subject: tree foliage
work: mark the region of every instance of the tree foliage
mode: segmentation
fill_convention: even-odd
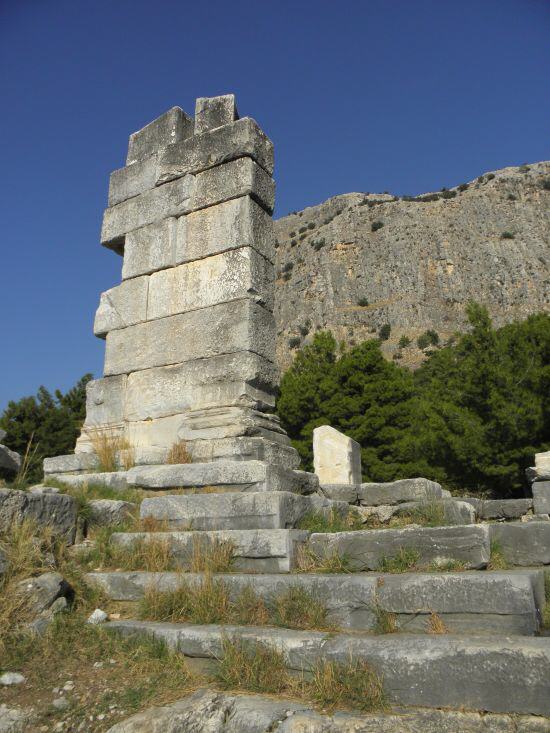
[[[278,412],[307,469],[312,465],[312,431],[318,425],[329,424],[361,443],[364,478],[371,481],[386,481],[419,475],[441,481],[450,487],[499,496],[521,495],[524,485],[524,469],[533,463],[534,453],[550,448],[550,317],[545,314],[532,315],[525,320],[494,329],[486,309],[472,302],[467,309],[470,327],[467,333],[455,337],[452,344],[434,351],[415,373],[382,358],[379,340],[368,341],[339,354],[335,340],[330,333],[320,333],[298,353],[294,363],[282,378]]]
[[[0,428],[6,429],[7,434],[3,441],[8,447],[23,455],[30,442],[32,459],[28,475],[28,481],[36,482],[42,479],[42,462],[43,458],[72,452],[82,424],[85,417],[86,385],[92,378],[92,374],[86,374],[69,390],[64,394],[57,389],[53,395],[42,385],[35,396],[29,396],[16,401],[10,401],[0,419]]]

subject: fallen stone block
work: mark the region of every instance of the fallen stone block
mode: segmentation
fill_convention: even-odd
[[[475,523],[476,514],[473,506],[466,502],[453,499],[437,500],[430,502],[406,502],[396,505],[392,516],[407,515],[411,515],[414,517],[415,511],[428,517],[433,516],[435,519],[441,513],[443,524],[452,525],[463,525]]]
[[[361,483],[361,447],[356,441],[327,425],[313,429],[314,471],[322,484],[341,484],[356,485]]]
[[[264,169],[269,175],[273,175],[274,161],[273,144],[252,118],[242,118],[232,123],[221,126],[170,146],[164,150],[159,160],[157,171],[157,185],[165,183],[187,174],[196,174],[213,167],[244,157],[249,157]]]
[[[533,508],[535,514],[550,514],[550,480],[548,481],[536,481],[532,484],[533,500]]]
[[[0,445],[0,468],[12,473],[16,473],[19,471],[21,464],[21,456],[16,452],[3,445]]]
[[[12,527],[27,521],[34,521],[41,527],[50,527],[54,534],[64,536],[69,544],[73,543],[76,531],[77,509],[77,502],[73,497],[61,494],[34,494],[27,492],[0,488],[0,532],[7,532]]]
[[[437,483],[424,478],[415,478],[411,479],[404,479],[388,483],[364,483],[360,485],[358,492],[360,504],[368,506],[383,505],[389,505],[414,501],[432,501],[442,498],[441,486]]]
[[[275,326],[272,312],[248,300],[240,300],[131,326],[107,334],[104,372],[106,377],[159,366],[163,366],[240,351],[252,351],[269,360],[272,355],[275,339]]]
[[[189,569],[192,557],[198,550],[202,554],[214,543],[230,543],[234,548],[234,554],[232,568],[235,572],[268,573],[289,573],[297,567],[299,548],[303,546],[309,533],[303,530],[285,529],[257,530],[249,530],[199,531],[130,533],[113,533],[111,540],[116,545],[130,547],[137,542],[145,542],[158,541],[167,543],[175,565],[184,569]]]
[[[35,616],[49,609],[59,597],[70,597],[74,593],[69,583],[58,572],[49,572],[36,577],[26,579],[21,581],[17,584],[15,592],[19,595],[27,612]]]
[[[491,542],[497,544],[506,561],[512,565],[524,566],[545,565],[550,564],[550,522],[540,521],[498,523],[490,524]]]
[[[126,162],[127,166],[146,158],[171,144],[176,143],[194,134],[194,121],[180,107],[174,107],[144,127],[130,135],[128,153]]]
[[[92,453],[75,453],[71,454],[45,458],[43,462],[43,469],[44,473],[47,478],[52,474],[64,473],[79,473],[92,471],[98,467],[98,456]]]
[[[350,568],[356,570],[379,570],[383,562],[397,557],[404,551],[408,551],[412,565],[417,569],[427,565],[442,566],[454,562],[462,564],[465,569],[480,569],[486,567],[490,557],[489,528],[484,525],[466,525],[468,526],[424,527],[413,526],[402,529],[365,530],[322,534],[314,532],[309,539],[308,546],[313,555],[322,559],[335,555],[347,558]]]
[[[221,126],[229,124],[237,120],[239,116],[237,111],[235,97],[233,94],[229,94],[207,98],[197,98],[195,108],[195,117],[194,134],[198,135]]]
[[[110,629],[126,636],[146,633],[165,641],[168,645],[186,656],[219,659],[223,653],[222,641],[228,637],[252,643],[264,643],[285,653],[287,667],[301,672],[323,659],[346,664],[350,658],[367,662],[382,677],[384,690],[394,704],[410,706],[469,709],[493,712],[550,715],[550,697],[547,692],[550,673],[550,638],[524,637],[464,637],[449,635],[389,635],[383,636],[334,634],[263,627],[204,626],[124,620],[109,623]]]
[[[222,203],[231,199],[243,196],[249,196],[253,199],[269,214],[273,213],[275,188],[273,180],[265,170],[249,158],[241,158],[204,171],[195,176],[188,211],[179,213],[186,213]],[[161,190],[166,187],[175,185],[178,181],[186,181],[185,177],[165,185],[155,190]]]
[[[71,487],[84,487],[94,485],[98,485],[115,490],[123,490],[128,487],[126,471],[118,471],[116,472],[84,473],[76,474],[51,474],[49,478],[56,481]]]
[[[315,490],[316,482],[305,472],[291,471],[259,461],[234,461],[220,462],[198,463],[155,466],[136,466],[127,472],[128,485],[153,489],[183,487],[197,488],[204,487],[220,487],[228,491],[264,492],[275,491],[289,491],[293,493],[310,493]]]
[[[527,499],[491,500],[485,500],[473,497],[460,497],[460,500],[469,504],[474,508],[478,518],[483,520],[500,519],[518,519],[532,511],[533,507],[533,499]]]
[[[135,503],[119,500],[101,499],[99,500],[90,500],[88,503],[90,511],[89,518],[90,524],[101,526],[117,526],[129,520],[136,513],[137,507]]]
[[[150,517],[166,522],[170,529],[182,528],[197,530],[258,529],[294,528],[305,514],[331,509],[336,505],[336,510],[341,510],[341,505],[314,495],[304,496],[284,491],[268,491],[257,493],[241,493],[199,494],[164,496],[145,498],[141,505],[141,519]]]
[[[97,337],[104,338],[110,330],[120,329],[149,319],[147,311],[149,292],[149,277],[139,277],[124,282],[101,294],[100,303],[95,315],[94,326],[94,333]]]

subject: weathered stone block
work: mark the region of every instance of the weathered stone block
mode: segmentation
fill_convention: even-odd
[[[359,444],[349,437],[329,426],[321,426],[313,430],[314,470],[322,484],[359,484],[362,478],[361,471],[361,448]]]
[[[275,188],[273,180],[259,165],[249,158],[242,158],[207,170],[194,176],[194,184],[188,211],[192,211],[219,204],[234,198],[249,195],[270,214],[273,213]],[[164,185],[173,186],[177,181]],[[155,190],[162,190],[163,186]],[[176,180],[186,180],[185,178]]]
[[[550,522],[538,521],[524,522],[496,523],[490,524],[491,541],[497,543],[506,561],[512,565],[525,566],[546,565],[550,564]]]
[[[137,505],[127,501],[108,499],[101,499],[97,500],[92,500],[88,502],[90,511],[89,518],[89,522],[94,525],[105,526],[115,526],[129,520],[137,509]]]
[[[184,416],[178,431],[178,437],[183,440],[204,439],[215,439],[247,435],[264,437],[282,442],[289,445],[290,440],[280,425],[280,420],[276,415],[240,406],[221,406],[189,411]]]
[[[147,304],[147,321],[214,305],[242,298],[249,298],[273,311],[273,286],[274,278],[273,265],[253,249],[245,247],[157,272],[150,276]],[[136,311],[133,317],[134,324],[138,321],[142,311],[136,303]],[[147,278],[137,278],[127,283],[137,283]],[[123,311],[118,318],[122,320],[124,316]]]
[[[0,469],[4,469],[13,473],[17,473],[21,465],[21,456],[16,452],[3,445],[0,445]]]
[[[477,569],[486,567],[490,557],[489,528],[484,525],[469,525],[428,528],[410,527],[402,529],[392,529],[372,530],[319,534],[312,534],[309,541],[309,547],[313,554],[322,558],[333,555],[346,556],[352,568],[360,570],[378,570],[384,559],[392,559],[398,556],[402,550],[414,551],[416,559],[415,564],[417,568],[430,565],[444,565],[450,562],[460,562],[467,569]]]
[[[214,306],[209,308],[147,322],[107,333],[105,361],[105,376],[131,372],[138,370],[178,363],[240,351],[252,351],[272,361],[275,342],[275,332],[273,316],[270,311],[248,300],[243,300]]]
[[[194,131],[195,135],[199,135],[207,131],[230,123],[238,119],[238,115],[235,98],[234,94],[229,94],[207,98],[197,98],[195,108],[195,120]]]
[[[550,481],[537,481],[532,484],[533,502],[533,506],[535,514],[550,514]]]
[[[434,482],[424,478],[413,478],[400,480],[388,483],[364,483],[360,485],[358,493],[360,503],[368,506],[397,504],[402,502],[419,501],[433,501],[442,497],[441,486]]]
[[[116,170],[111,173],[109,185],[108,204],[110,208],[115,205],[155,187],[157,175],[157,165],[158,155],[154,154],[142,160],[122,168]]]
[[[128,232],[125,238],[124,257],[122,271],[122,279],[124,280],[176,265],[176,248],[177,220],[174,216],[138,229]]]
[[[170,529],[184,528],[196,530],[273,529],[294,528],[304,515],[313,511],[331,510],[332,501],[316,496],[304,496],[284,491],[263,492],[177,495],[173,496],[162,496],[144,499],[141,506],[141,518],[152,517],[166,522]]]
[[[148,319],[147,313],[149,281],[149,277],[138,277],[122,283],[101,294],[100,304],[96,312],[94,324],[94,334],[104,339],[109,331],[122,328],[142,322]]]
[[[187,444],[195,462],[226,461],[230,460],[241,461],[259,460],[278,465],[287,469],[296,469],[300,464],[300,458],[296,450],[291,445],[284,445],[278,442],[261,437],[239,436],[238,437],[209,440],[193,440]]]
[[[325,497],[335,500],[348,502],[350,504],[358,504],[358,485],[350,484],[325,484],[321,482],[320,485],[320,490]]]
[[[86,415],[85,426],[100,426],[119,425],[124,421],[127,380],[126,374],[89,381],[86,387]],[[59,472],[63,470],[55,463],[51,472]],[[87,469],[94,467],[96,463],[92,462],[84,467]]]
[[[486,520],[495,519],[517,519],[529,513],[533,508],[533,499],[527,499],[491,500],[485,500],[474,497],[460,497],[460,500],[469,504],[474,508],[478,518]]]
[[[52,474],[63,473],[74,473],[88,471],[98,468],[98,459],[96,455],[91,453],[78,453],[45,458],[43,462],[43,469],[44,473],[47,477]]]
[[[162,220],[169,217],[179,216],[191,210],[191,200],[194,180],[192,176],[185,176],[165,185],[145,192],[105,210],[101,235],[101,244],[120,252],[123,248],[125,235],[131,231]]]
[[[190,173],[195,174],[212,167],[244,157],[250,157],[272,176],[274,164],[273,144],[251,118],[244,118],[237,121],[192,137],[180,143],[171,146],[164,150],[158,164],[157,173],[157,184],[161,184]]]
[[[196,211],[178,219],[178,231],[176,242],[175,261],[179,263],[198,259],[243,246],[251,246],[272,262],[275,256],[273,225],[270,215],[249,196],[241,196],[220,204]]]
[[[183,464],[156,466],[140,466],[130,469],[127,474],[128,485],[154,489],[180,487],[200,488],[206,486],[214,486],[237,491],[289,491],[295,493],[310,493],[315,491],[316,485],[311,479],[311,475],[303,472],[290,471],[258,461],[219,461],[221,462]]]
[[[194,127],[194,121],[180,107],[174,107],[138,131],[130,135],[128,153],[126,163],[128,165],[144,159],[169,145],[180,141],[193,135]]]
[[[12,527],[26,521],[33,521],[42,527],[49,526],[56,535],[63,535],[71,544],[74,540],[77,515],[77,502],[73,497],[61,494],[37,494],[21,491],[0,488],[0,532],[6,532]]]
[[[162,532],[136,533],[114,533],[111,540],[114,544],[131,547],[134,542],[166,541],[176,567],[188,569],[193,553],[214,543],[225,542],[234,546],[234,559],[233,568],[237,571],[264,573],[288,573],[296,568],[298,552],[307,538],[308,532],[300,530],[288,529],[256,530],[247,530]]]
[[[115,472],[82,473],[78,474],[51,474],[51,479],[72,487],[85,487],[91,485],[99,485],[116,490],[123,490],[127,488],[126,476],[126,472],[121,471]]]
[[[409,514],[416,512],[429,511],[435,510],[441,512],[444,522],[450,525],[463,525],[475,523],[476,516],[474,507],[469,503],[452,499],[445,500],[437,500],[430,502],[405,502],[395,506],[395,509],[392,515]]]
[[[188,410],[223,405],[238,405],[250,407],[273,408],[275,400],[274,395],[277,378],[277,369],[273,363],[251,352],[236,352],[236,353],[191,361],[180,364],[137,371],[128,375],[126,395],[126,418],[131,421],[147,420],[184,412]],[[111,377],[110,379],[126,379],[126,377]]]

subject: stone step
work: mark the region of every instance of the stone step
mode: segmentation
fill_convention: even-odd
[[[141,517],[162,520],[172,529],[216,530],[268,529],[294,528],[304,515],[314,512],[329,512],[333,509],[345,514],[351,510],[345,502],[335,502],[315,494],[305,496],[288,492],[259,492],[189,494],[153,497],[144,499],[141,505]]]
[[[137,542],[161,541],[167,543],[176,567],[188,568],[193,554],[217,542],[228,542],[234,546],[234,559],[232,568],[237,571],[257,573],[289,573],[297,567],[299,549],[306,541],[309,533],[305,531],[289,529],[250,529],[246,530],[189,531],[126,533],[114,533],[110,541],[120,546],[130,547]]]
[[[550,521],[532,521],[524,522],[494,523],[490,525],[491,542],[499,548],[505,560],[511,565],[522,566],[550,565]]]
[[[328,622],[342,628],[365,631],[381,631],[381,620],[395,624],[395,630],[411,633],[432,632],[435,613],[448,633],[535,635],[539,631],[544,599],[540,597],[540,587],[544,585],[543,570],[536,572],[471,572],[438,574],[414,573],[400,575],[380,574],[312,574],[280,575],[219,574],[214,576],[224,583],[233,599],[245,589],[251,587],[268,606],[275,597],[292,588],[299,588],[307,592],[328,610]],[[113,601],[139,601],[150,588],[157,592],[173,591],[183,583],[199,584],[204,578],[203,574],[170,572],[162,573],[140,572],[93,572],[86,575],[86,581],[99,588]]]
[[[315,474],[287,469],[262,461],[217,461],[204,463],[175,464],[136,466],[127,472],[128,485],[149,489],[191,488],[196,489],[215,487],[218,491],[243,492],[286,491],[301,494],[310,494],[318,489],[318,480]]]
[[[384,636],[302,631],[264,627],[246,627],[211,625],[205,626],[125,620],[109,622],[105,627],[126,636],[146,634],[163,640],[172,648],[189,657],[215,660],[222,657],[224,643],[228,639],[265,644],[284,653],[288,669],[307,672],[317,661],[328,660],[345,664],[353,659],[367,662],[382,678],[384,689],[391,703],[408,706],[481,710],[491,712],[550,715],[550,638],[512,636],[480,637],[464,637],[453,635],[428,635],[394,634]]]
[[[417,569],[423,566],[443,567],[451,563],[460,563],[460,569],[481,569],[487,566],[490,559],[490,530],[488,525],[465,525],[463,526],[423,527],[414,526],[398,529],[365,530],[330,533],[315,533],[310,536],[308,543],[308,549],[312,556],[321,561],[333,557],[345,558],[346,566],[351,570],[383,570],[383,563],[401,557],[404,563],[403,570],[407,570],[406,561]]]

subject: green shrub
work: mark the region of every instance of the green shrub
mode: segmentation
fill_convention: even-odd
[[[378,220],[378,221],[373,222],[371,226],[371,231],[374,232],[378,231],[380,229],[384,226],[384,222]]]
[[[408,336],[404,335],[402,335],[398,343],[399,347],[403,349],[403,348],[407,348],[412,343],[410,338]]]
[[[367,307],[369,304],[369,302],[367,298],[361,297],[363,298],[358,299],[357,304],[358,306],[363,307]]]
[[[297,336],[293,336],[288,339],[288,344],[291,349],[294,349],[301,345],[301,338]]]
[[[378,336],[381,341],[387,340],[390,336],[391,332],[391,324],[387,323],[386,323],[379,329]]]
[[[503,233],[502,231],[501,238],[504,239],[514,239],[515,237],[514,233],[513,233],[509,231],[504,231]]]

